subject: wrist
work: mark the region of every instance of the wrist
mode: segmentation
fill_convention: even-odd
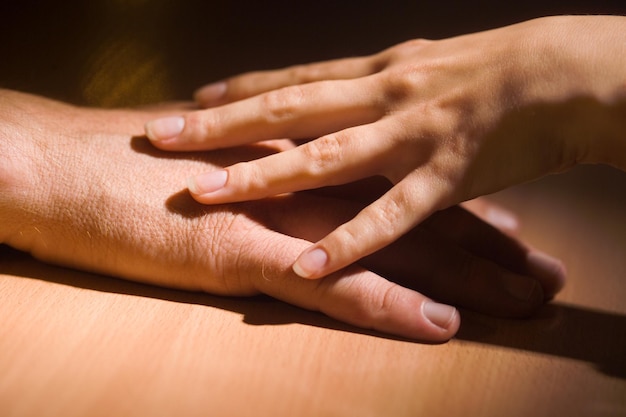
[[[581,114],[580,122],[576,124],[579,128],[577,134],[580,145],[579,162],[589,164],[607,164],[626,171],[626,96],[609,101],[589,100],[586,106],[585,114]]]
[[[521,63],[529,88],[524,88],[521,102],[537,115],[533,121],[540,137],[557,143],[561,159],[557,170],[562,170],[580,163],[604,163],[626,169],[626,142],[624,138],[626,130],[626,18],[619,16],[561,16],[538,19],[527,23],[536,36],[521,37],[526,48],[525,55],[534,57],[528,66]]]

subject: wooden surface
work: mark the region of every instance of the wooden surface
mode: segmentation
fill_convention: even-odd
[[[205,416],[624,416],[626,407],[626,174],[602,167],[584,167],[501,193],[493,198],[520,214],[525,239],[564,260],[569,270],[568,284],[558,298],[531,320],[500,320],[463,311],[460,336],[444,345],[425,345],[369,333],[268,298],[237,299],[174,291],[41,264],[14,250],[0,246],[0,416]],[[366,6],[355,12],[327,2],[290,18],[288,5],[243,13],[243,6],[220,2],[117,1],[69,2],[64,10],[46,2],[30,1],[3,7],[0,85],[90,105],[109,106],[147,103],[156,100],[187,97],[195,86],[234,72],[375,50],[412,36],[442,36],[492,26],[555,11],[529,6],[494,6],[470,22],[465,11],[438,6],[430,15],[419,14],[419,7],[385,2],[389,15],[371,17],[381,6]],[[619,2],[569,4],[573,11],[619,11]],[[396,19],[400,22],[381,37],[374,24],[388,24]],[[308,13],[308,26],[298,23]]]

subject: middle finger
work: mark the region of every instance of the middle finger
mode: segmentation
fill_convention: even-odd
[[[239,163],[222,170],[208,172],[197,176],[189,181],[189,189],[196,200],[205,204],[216,204],[259,199],[288,192],[292,192],[348,183],[379,174],[385,165],[392,160],[394,131],[390,121],[382,120],[375,123],[348,129],[316,139],[293,149],[248,162]]]

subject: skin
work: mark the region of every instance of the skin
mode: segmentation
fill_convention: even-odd
[[[351,187],[351,199],[308,193],[297,193],[255,202],[205,207],[192,199],[180,178],[185,174],[219,168],[292,148],[290,142],[278,141],[203,154],[167,153],[154,149],[142,134],[145,121],[185,108],[102,110],[76,107],[30,95],[0,90],[0,113],[3,128],[0,133],[0,241],[50,263],[97,272],[156,285],[222,295],[247,296],[263,293],[306,309],[316,310],[352,325],[419,340],[443,343],[454,335],[460,326],[459,312],[448,303],[504,317],[524,317],[533,313],[562,287],[564,272],[561,264],[486,223],[458,206],[437,214],[387,248],[321,280],[307,280],[296,275],[291,267],[294,256],[360,210],[372,197],[357,187]]]
[[[301,277],[320,278],[394,242],[432,214],[478,196],[567,169],[579,163],[605,163],[626,169],[626,18],[619,16],[569,16],[538,19],[502,28],[438,41],[414,40],[393,47],[374,55],[293,67],[282,70],[244,74],[198,90],[196,100],[209,109],[161,119],[146,124],[146,133],[157,147],[164,150],[208,150],[244,144],[266,139],[287,138],[304,140],[299,147],[274,155],[197,175],[189,180],[189,188],[197,202],[212,204],[259,199],[288,192],[346,183],[373,176],[383,176],[393,185],[355,215],[294,258],[294,269]]]

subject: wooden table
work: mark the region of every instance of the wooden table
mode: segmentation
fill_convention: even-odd
[[[238,299],[168,290],[42,264],[10,248],[0,247],[0,416],[8,416],[319,416],[624,416],[626,407],[626,175],[604,167],[584,167],[501,193],[493,198],[518,213],[523,223],[522,237],[566,262],[569,282],[558,298],[530,320],[502,320],[462,311],[463,323],[458,337],[443,345],[420,344],[362,331],[317,314],[266,298]],[[256,59],[262,67],[300,61],[345,53],[349,49],[324,38],[320,48],[304,52],[294,45],[308,33],[293,22],[285,28],[297,33],[288,44],[271,29],[264,40],[274,40],[292,56],[276,53],[266,44],[248,50],[237,36],[228,41],[250,55],[247,61],[222,45],[229,22],[261,28],[265,14],[236,20],[237,8],[217,1],[225,23],[198,4],[204,14],[185,11],[184,2],[157,1],[154,9],[145,10],[147,2],[79,2],[63,10],[47,3],[25,2],[23,7],[12,6],[2,33],[1,55],[7,58],[0,71],[4,86],[32,91],[84,104],[111,106],[182,97],[202,82],[251,67]],[[213,62],[206,57],[184,77],[178,73],[190,65],[200,43],[215,56],[233,58]],[[529,17],[516,8],[506,14],[487,16],[492,25]],[[393,31],[383,40],[390,44],[419,30],[414,26],[408,31]],[[437,25],[421,15],[424,30],[436,33]],[[203,40],[185,44],[202,30],[209,26]],[[458,31],[474,28],[461,18]],[[375,49],[382,41],[370,33]],[[345,38],[354,41],[356,35],[348,30]],[[185,37],[175,28],[188,27]],[[355,24],[365,26],[361,13]],[[171,41],[158,47],[167,34]],[[84,30],[84,38],[71,36]],[[443,7],[432,13],[446,14]],[[183,43],[193,50],[180,50]]]

